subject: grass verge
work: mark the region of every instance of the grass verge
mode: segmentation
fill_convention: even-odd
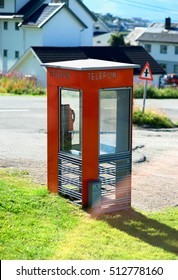
[[[148,84],[147,91],[147,98],[160,99],[177,99],[178,97],[178,88],[170,88],[172,87],[166,88],[159,88],[149,85]],[[144,88],[143,84],[135,84],[134,87],[134,98],[143,98]]]
[[[79,259],[83,260],[112,259],[168,259],[173,260],[178,259],[178,245],[177,241],[178,229],[177,216],[178,218],[178,207],[168,209],[162,212],[151,213],[143,212],[133,209],[121,212],[114,216],[105,216],[95,219],[88,214],[59,196],[47,193],[46,187],[42,187],[33,183],[28,176],[26,172],[20,172],[16,170],[4,169],[0,169],[0,195],[1,239],[0,243],[1,247],[0,252],[1,259]]]
[[[154,111],[146,109],[144,113],[142,113],[141,109],[137,108],[135,108],[133,114],[133,124],[140,126],[144,126],[152,128],[173,128],[177,126],[177,125],[172,122],[169,118]]]

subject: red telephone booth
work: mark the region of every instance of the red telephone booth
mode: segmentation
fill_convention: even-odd
[[[132,150],[132,125],[133,71],[138,65],[120,63],[91,59],[80,60],[43,64],[47,69],[47,98],[48,126],[47,130],[48,136],[48,163],[48,187],[49,191],[62,194],[72,199],[75,203],[79,203],[84,207],[91,206],[90,188],[94,185],[99,184],[99,196],[96,192],[97,188],[93,188],[93,196],[97,195],[100,199],[99,207],[101,212],[106,212],[129,208],[131,205],[131,172]]]

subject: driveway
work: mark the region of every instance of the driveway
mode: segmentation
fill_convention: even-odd
[[[133,167],[132,200],[132,205],[139,209],[148,210],[159,210],[165,207],[178,205],[178,129],[145,129],[133,127]],[[46,118],[47,114],[46,107],[46,97],[40,97],[17,96],[12,97],[0,96],[0,167],[13,167],[28,170],[31,176],[38,182],[42,184],[46,184],[46,161],[47,149]],[[149,100],[159,111],[160,107],[174,121],[178,121],[178,99],[174,100]],[[142,104],[140,100],[136,100],[134,105]]]

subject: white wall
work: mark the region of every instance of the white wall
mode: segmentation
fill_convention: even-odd
[[[115,34],[112,32],[110,32],[108,33],[96,36],[93,37],[93,46],[109,46],[110,44],[108,42],[111,36],[111,34]]]
[[[38,28],[27,27],[23,26],[22,28],[24,31],[24,53],[29,47],[34,46],[42,46],[42,30]]]
[[[173,73],[174,71],[174,65],[178,64],[178,53],[176,56],[175,52],[175,48],[176,44],[162,43],[155,43],[151,42],[146,43],[147,42],[140,44],[140,45],[144,47],[145,45],[146,44],[151,44],[151,51],[150,53],[153,58],[160,64],[165,64],[166,66],[166,71],[169,73]],[[160,51],[160,45],[167,45],[167,54],[161,54]]]
[[[4,13],[8,13],[9,12],[10,13],[14,13],[15,11],[15,0],[4,0],[4,8],[0,8],[0,13],[3,12]]]
[[[47,77],[46,74],[46,68],[42,67],[37,59],[31,51],[28,56],[22,61],[18,65],[15,70],[20,73],[24,75],[31,75],[37,78],[37,82],[39,86],[47,87],[46,86]]]
[[[2,57],[2,61],[0,66],[0,70],[4,71],[5,73],[17,60],[17,58],[15,58],[15,51],[18,51],[20,56],[24,53],[23,44],[22,46],[21,42],[23,42],[23,32],[21,29],[17,30],[15,30],[15,25],[16,21],[17,23],[20,21],[16,20],[8,20],[8,30],[4,30],[3,27],[3,20],[1,23],[1,34],[0,34],[2,39],[1,42],[1,48],[0,46]],[[4,50],[7,50],[7,57],[3,57],[3,54]]]
[[[88,28],[83,30],[83,32],[81,29],[81,46],[92,46],[93,34],[93,30],[95,21],[92,18],[81,6],[78,2],[73,0],[69,0],[69,6],[72,11],[86,24]]]
[[[0,40],[0,55],[1,53],[0,58],[0,74],[3,68],[2,63],[2,40]],[[0,38],[2,38],[2,21],[0,21]]]
[[[81,44],[81,33],[80,31],[82,28],[81,24],[73,17],[71,15],[68,10],[63,8],[62,11],[61,11],[51,18],[51,20],[46,23],[42,29],[43,30],[42,39],[43,37],[42,45],[45,46],[80,46]],[[66,22],[66,18],[68,19]]]

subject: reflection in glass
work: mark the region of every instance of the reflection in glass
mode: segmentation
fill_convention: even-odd
[[[106,89],[100,90],[100,149],[100,155],[105,154],[110,154],[122,152],[126,152],[130,150],[130,103],[130,89],[126,88],[122,88],[124,89],[120,89],[108,90]]]
[[[69,153],[76,155],[81,155],[81,92],[76,90],[73,90],[61,89],[60,94],[61,99],[60,112],[60,150]]]

